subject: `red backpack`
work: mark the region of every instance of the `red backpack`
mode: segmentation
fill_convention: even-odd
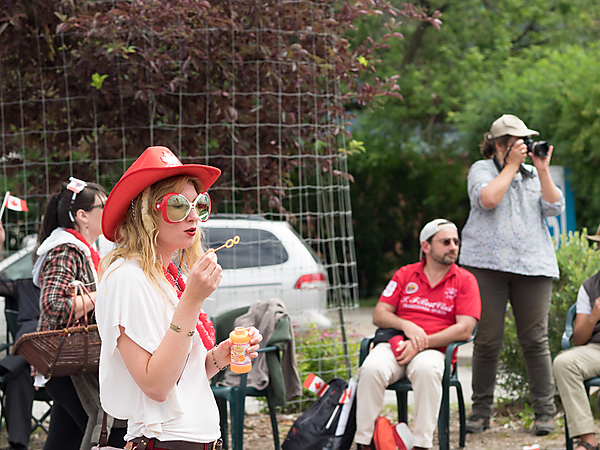
[[[410,450],[413,448],[412,441],[412,434],[407,425],[403,422],[393,426],[387,418],[379,416],[376,422],[373,440],[375,445],[375,450]]]

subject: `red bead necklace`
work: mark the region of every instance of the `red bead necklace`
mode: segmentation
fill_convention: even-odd
[[[216,343],[214,326],[212,322],[205,313],[201,311],[197,320],[196,328],[201,338],[203,344],[207,350],[213,348]],[[179,299],[185,289],[185,283],[180,271],[173,262],[169,262],[168,269],[163,266],[164,275],[174,288]]]

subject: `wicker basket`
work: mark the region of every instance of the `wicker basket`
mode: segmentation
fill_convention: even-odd
[[[75,298],[79,295],[92,299],[85,285],[79,282],[74,282],[74,300],[66,328],[50,331],[43,331],[24,334],[17,340],[14,346],[13,353],[23,357],[40,373],[46,377],[78,375],[84,373],[98,373],[101,342],[97,325],[88,325],[87,311],[84,311],[85,326],[69,326],[75,309]]]
[[[97,325],[89,325],[66,328],[62,330],[35,332],[22,335],[15,344],[13,353],[24,357],[37,371],[46,377],[76,375],[84,373],[97,373],[99,364],[101,342],[97,327]]]

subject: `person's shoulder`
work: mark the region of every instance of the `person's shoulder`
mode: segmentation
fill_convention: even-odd
[[[471,165],[470,170],[470,171],[483,170],[492,170],[496,167],[492,159],[481,159],[476,161]]]
[[[48,251],[46,258],[46,262],[53,261],[57,264],[61,263],[65,260],[71,260],[77,258],[84,260],[86,259],[86,257],[82,250],[74,244],[70,243],[63,243],[55,247]]]
[[[423,263],[424,262],[420,261],[419,262],[408,264],[401,267],[396,271],[396,274],[401,275],[405,275],[412,274],[416,272],[423,271]]]
[[[124,278],[144,276],[144,274],[140,262],[134,259],[119,258],[112,262],[106,270],[106,274],[115,275],[119,278]]]
[[[463,280],[477,283],[476,277],[470,272],[467,270],[454,263],[452,266],[451,270],[453,270],[457,276],[458,276]]]

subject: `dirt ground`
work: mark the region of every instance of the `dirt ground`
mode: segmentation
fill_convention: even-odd
[[[536,436],[526,429],[526,421],[515,415],[493,417],[490,429],[478,435],[467,435],[466,449],[473,450],[522,450],[523,446],[535,444],[539,445],[540,450],[552,450],[565,449],[564,431],[562,425],[562,419],[558,417],[557,432],[541,437]],[[274,450],[270,423],[268,414],[250,414],[246,416],[244,445],[246,449]],[[452,410],[451,425],[451,449],[459,449],[458,414]],[[281,440],[283,440],[297,416],[281,414],[278,421]],[[36,450],[42,450],[46,434],[42,431],[38,431],[32,438],[29,449]],[[0,435],[0,450],[8,449],[6,439],[6,433],[4,429]],[[437,448],[437,435],[434,448]],[[388,418],[393,421],[393,417]]]

